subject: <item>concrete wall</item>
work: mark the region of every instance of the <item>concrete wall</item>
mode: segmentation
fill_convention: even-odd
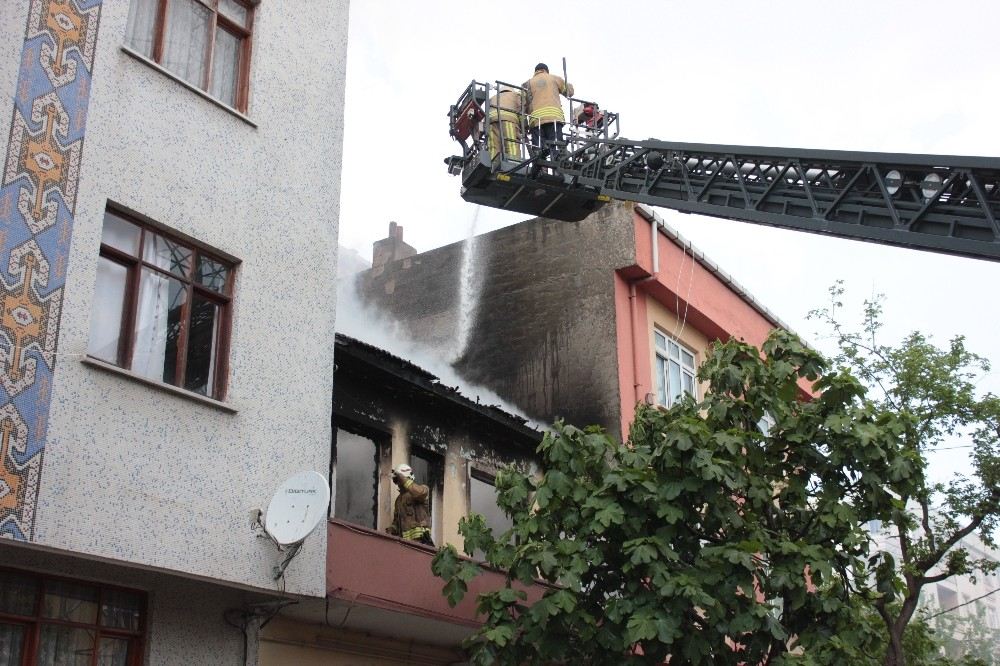
[[[463,243],[453,244],[401,260],[363,274],[359,283],[364,298],[405,323],[414,338],[438,346],[452,346],[458,358],[455,368],[466,380],[490,388],[533,418],[547,423],[559,417],[578,425],[600,424],[617,433],[619,408],[618,365],[615,343],[614,269],[634,263],[635,244],[630,206],[608,206],[586,220],[575,223],[538,218],[476,237],[463,275]],[[463,281],[478,298],[464,297],[460,286]],[[462,331],[463,310],[468,326]]]
[[[71,246],[61,265],[66,271],[58,345],[32,539],[47,546],[274,590],[269,570],[280,558],[274,547],[249,531],[248,510],[265,506],[275,487],[287,476],[302,469],[328,470],[333,363],[334,285],[342,135],[348,1],[263,0],[256,11],[248,123],[122,50],[129,3],[124,0],[86,1],[101,7]],[[84,365],[103,213],[109,199],[240,260],[235,292],[227,404],[235,413]],[[7,100],[14,91],[28,2],[0,2],[0,85]],[[299,594],[324,595],[325,535],[318,531],[287,572],[286,590]],[[0,115],[0,136],[9,137],[9,105]]]

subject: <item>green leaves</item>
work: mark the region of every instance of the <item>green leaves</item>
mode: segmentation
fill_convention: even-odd
[[[639,405],[628,443],[615,442],[596,428],[579,429],[558,422],[538,447],[543,475],[533,479],[511,472],[498,477],[498,502],[513,517],[515,542],[491,533],[480,516],[459,522],[466,552],[484,551],[488,564],[509,571],[510,581],[546,580],[553,585],[533,604],[511,586],[480,597],[478,606],[486,624],[469,641],[473,663],[612,663],[661,664],[667,657],[693,664],[778,663],[782,660],[814,664],[860,663],[855,642],[837,639],[840,631],[851,631],[849,572],[864,569],[869,545],[860,524],[898,509],[899,499],[884,489],[885,478],[913,476],[913,464],[901,442],[907,423],[866,403],[863,385],[849,373],[830,369],[825,359],[788,332],[774,332],[761,351],[736,340],[713,346],[698,375],[709,387],[701,402],[683,401],[668,411]],[[449,601],[464,594],[474,566],[449,547],[437,554],[432,570],[444,579]],[[808,401],[798,382],[814,379],[822,394]],[[793,635],[799,652],[789,654],[787,642]],[[769,426],[764,433],[757,426],[767,415]]]

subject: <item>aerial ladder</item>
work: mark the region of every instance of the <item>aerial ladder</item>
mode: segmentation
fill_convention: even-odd
[[[462,147],[462,153],[445,159],[450,174],[462,176],[461,195],[466,201],[527,214],[571,221],[581,220],[612,200],[632,201],[680,211],[826,235],[994,261],[1000,260],[1000,158],[819,150],[630,140],[619,137],[619,116],[583,99],[572,98],[563,139],[552,152],[529,145],[525,109],[516,110],[517,124],[499,122],[491,97],[501,87],[524,91],[518,86],[500,81],[493,84],[472,81],[449,111],[450,134]],[[500,133],[499,142],[489,140],[491,122]]]

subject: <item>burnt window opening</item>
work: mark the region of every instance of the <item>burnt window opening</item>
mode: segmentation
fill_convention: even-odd
[[[492,529],[494,537],[498,537],[513,526],[513,522],[497,504],[496,480],[494,475],[479,469],[471,468],[469,482],[469,514],[475,513],[483,515],[487,525]],[[475,558],[482,559],[486,554],[477,550],[474,554]]]
[[[332,514],[334,518],[372,529],[377,529],[378,494],[379,445],[374,439],[338,427],[335,433],[335,439],[332,452],[333,509]]]
[[[428,486],[430,491],[431,527],[431,538],[437,544],[443,543],[442,529],[440,516],[442,512],[443,502],[444,460],[441,455],[425,449],[414,447],[411,451],[409,463],[414,473],[416,482]]]

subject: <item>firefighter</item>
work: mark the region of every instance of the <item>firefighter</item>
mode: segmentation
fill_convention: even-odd
[[[560,94],[570,98],[574,93],[574,88],[560,77],[550,74],[546,63],[537,63],[533,77],[521,86],[527,90],[527,107],[529,114],[529,126],[532,138],[532,145],[537,148],[549,147],[550,158],[554,160],[558,153],[558,147],[553,144],[563,139],[562,130],[565,120],[560,98]]]
[[[498,93],[489,99],[489,129],[488,144],[491,158],[495,158],[500,149],[502,140],[504,156],[509,159],[521,159],[519,147],[521,131],[520,132],[523,97],[522,92],[508,86],[501,86]]]
[[[393,522],[386,530],[390,534],[435,547],[430,535],[430,493],[428,487],[415,482],[412,468],[406,464],[399,464],[392,471],[392,479],[399,489],[399,494],[395,500]]]

